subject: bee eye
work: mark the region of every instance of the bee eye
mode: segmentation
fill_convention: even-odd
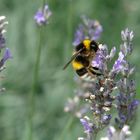
[[[95,41],[91,41],[91,45],[90,43],[91,49],[93,49],[96,53],[98,49],[98,45]]]
[[[95,48],[96,47],[95,44],[91,44],[91,48]]]

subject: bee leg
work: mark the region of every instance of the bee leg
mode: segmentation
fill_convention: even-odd
[[[101,76],[102,74],[99,68],[90,66],[88,69],[89,69],[92,74],[92,75]]]
[[[96,76],[96,75],[92,73],[91,69],[88,67],[87,70],[88,74],[93,78],[97,77]]]

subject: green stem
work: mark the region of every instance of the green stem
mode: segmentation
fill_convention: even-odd
[[[61,133],[59,138],[57,139],[60,140],[64,140],[65,136],[69,130],[72,125],[74,118],[72,115],[67,122],[67,123],[63,129],[62,133]]]
[[[42,34],[43,28],[44,27],[40,27],[39,30],[39,35],[38,33],[39,37],[39,43],[38,45],[36,58],[35,65],[34,73],[33,78],[32,90],[31,91],[29,101],[29,135],[28,140],[33,140],[33,118],[35,110],[35,94],[37,91],[38,80],[39,74],[39,70],[40,60],[41,54],[42,42],[42,38],[43,32]]]
[[[45,3],[46,5],[46,0],[43,0],[42,3],[42,8],[43,10]]]
[[[39,40],[37,49],[37,53],[35,62],[35,66],[33,76],[33,81],[32,88],[29,99],[29,121],[28,119],[29,123],[28,122],[29,127],[28,140],[33,140],[33,118],[35,114],[35,95],[37,91],[38,85],[39,73],[41,54],[42,45],[43,37],[43,33],[44,27],[42,26],[43,27],[39,27],[38,40]],[[42,11],[43,9],[45,4],[45,0],[42,0]]]
[[[97,133],[95,133],[93,137],[93,140],[96,140],[97,136]]]
[[[39,44],[37,49],[37,53],[35,65],[34,77],[33,90],[34,91],[36,91],[36,88],[38,84],[39,70],[40,60],[41,56],[42,42],[42,36],[43,32],[41,31],[43,31],[43,27],[40,27],[39,32]]]

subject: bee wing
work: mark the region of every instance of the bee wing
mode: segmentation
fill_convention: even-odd
[[[63,68],[64,71],[70,63],[74,60],[83,49],[84,48],[81,49],[73,55],[69,61],[67,62]]]

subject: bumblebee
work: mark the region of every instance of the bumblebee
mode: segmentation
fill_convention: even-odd
[[[73,68],[80,77],[85,80],[89,81],[93,81],[97,78],[95,77],[102,75],[100,71],[97,67],[92,66],[91,63],[95,56],[98,49],[98,43],[93,40],[92,40],[87,39],[83,40],[80,44],[76,46],[73,54],[70,60],[64,67],[63,69],[67,69],[66,68],[71,62],[73,67]]]

